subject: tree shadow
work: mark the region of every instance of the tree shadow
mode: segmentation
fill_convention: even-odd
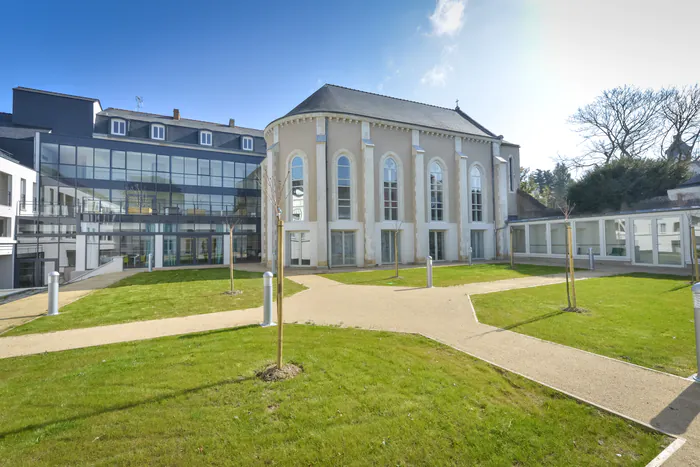
[[[193,333],[181,335],[176,338],[180,340],[183,339],[190,339],[203,337],[207,337],[220,334],[231,333],[247,329],[254,328],[260,328],[260,324],[252,324],[248,325],[238,326],[237,327],[221,329]]]
[[[246,377],[241,376],[234,379],[228,379],[187,389],[148,398],[138,401],[116,405],[72,416],[40,423],[29,424],[23,427],[5,431],[0,433],[0,440],[9,436],[44,428],[56,424],[82,420],[96,416],[130,409],[153,403],[158,403],[211,388],[224,386],[232,384],[236,384],[255,379],[255,375]]]
[[[154,271],[150,273],[145,272],[125,278],[118,282],[107,287],[108,288],[118,288],[130,286],[151,285],[173,283],[179,283],[209,281],[230,280],[230,274],[228,266],[219,268],[189,269],[166,270]],[[263,273],[238,270],[234,270],[234,280],[247,279],[260,279],[262,285],[262,279]]]
[[[669,433],[677,435],[681,435],[685,433],[692,422],[700,412],[700,383],[690,382],[688,387],[679,394],[671,403],[652,419],[650,424],[654,427]]]
[[[551,312],[538,316],[502,327],[499,327],[493,330],[484,332],[473,336],[468,337],[465,339],[470,339],[494,333],[509,331],[524,325],[529,324],[551,318],[567,313],[572,313],[567,311],[561,310]]]

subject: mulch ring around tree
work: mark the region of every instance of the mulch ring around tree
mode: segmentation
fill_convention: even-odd
[[[287,363],[278,368],[276,364],[271,364],[264,369],[256,373],[256,376],[264,381],[271,382],[286,380],[291,379],[303,372],[303,367],[292,363]]]

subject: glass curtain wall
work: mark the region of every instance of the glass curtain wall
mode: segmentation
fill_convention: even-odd
[[[605,222],[605,240],[606,256],[627,256],[626,243],[627,239],[626,230],[626,223],[624,219],[607,219]]]
[[[567,236],[566,229],[566,224],[562,222],[558,223],[554,223],[550,224],[551,246],[551,253],[553,254],[566,255]]]
[[[574,254],[579,255],[588,255],[589,251],[589,248],[592,249],[594,255],[600,255],[600,238],[599,221],[578,221],[575,223],[576,235],[576,249]]]
[[[661,217],[656,219],[657,231],[657,243],[658,263],[665,265],[680,265],[682,260],[681,247],[680,217]]]
[[[529,230],[530,254],[547,254],[546,228],[546,224],[534,224],[529,226]]]
[[[643,264],[653,264],[652,224],[652,219],[636,219],[633,221],[634,233],[635,253],[634,251],[635,262]]]
[[[513,249],[515,253],[526,253],[526,241],[525,226],[515,226],[512,228],[512,232],[513,240],[512,238]]]

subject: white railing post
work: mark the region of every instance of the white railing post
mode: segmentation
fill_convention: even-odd
[[[59,314],[58,310],[59,308],[58,304],[59,290],[59,273],[55,271],[48,274],[48,316],[54,316]]]

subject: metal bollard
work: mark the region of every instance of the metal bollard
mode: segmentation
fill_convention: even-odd
[[[593,248],[589,248],[589,270],[595,270],[595,258],[593,252]]]
[[[426,257],[427,280],[427,288],[432,288],[433,286],[433,266],[432,264],[433,260],[431,256]]]
[[[471,266],[472,264],[472,247],[469,247],[468,254],[468,265]]]
[[[693,377],[693,381],[700,383],[700,283],[692,285],[691,291],[692,290],[694,306],[694,319],[695,329],[696,347],[696,351],[697,373]]]
[[[273,276],[272,272],[264,272],[263,279],[263,291],[264,313],[262,326],[264,327],[273,326],[277,325],[272,321],[272,301],[273,287],[272,282]]]
[[[148,272],[152,272],[152,255],[150,252],[148,255]]]
[[[59,314],[58,310],[59,308],[58,304],[59,290],[59,273],[55,271],[48,274],[48,316],[54,316]]]

